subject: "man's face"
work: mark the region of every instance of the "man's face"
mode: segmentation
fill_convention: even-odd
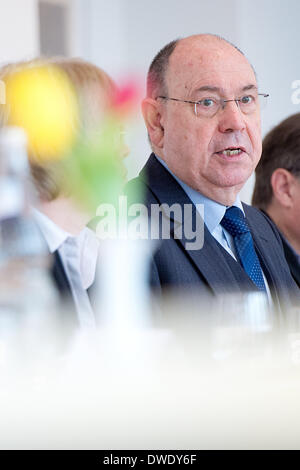
[[[161,156],[175,174],[187,184],[210,198],[224,203],[223,193],[231,193],[230,200],[238,192],[254,170],[261,155],[260,109],[251,114],[244,115],[234,102],[229,102],[212,117],[195,116],[194,105],[173,101],[160,100],[161,124],[164,130],[164,134],[161,151]],[[196,101],[207,97],[228,99],[239,98],[245,95],[257,93],[257,86],[254,72],[245,57],[231,46],[214,38],[210,38],[204,44],[203,39],[195,37],[183,40],[177,46],[170,58],[166,79],[168,97]],[[229,155],[223,152],[227,149],[240,149],[238,154]],[[244,89],[251,86],[255,87],[250,91]]]

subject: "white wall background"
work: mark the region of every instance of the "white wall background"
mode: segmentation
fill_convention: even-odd
[[[292,90],[291,85],[294,80],[300,80],[300,24],[300,0],[117,0],[44,0],[62,3],[69,6],[68,27],[70,55],[80,56],[92,61],[106,70],[116,79],[129,73],[135,73],[144,79],[151,60],[161,47],[174,38],[191,34],[209,32],[220,34],[234,43],[242,49],[256,69],[261,90],[270,93],[270,100],[263,114],[262,130],[264,134],[274,125],[289,115],[300,111],[300,105],[293,105],[291,100]],[[30,57],[39,52],[37,0],[0,0],[0,62]],[[150,150],[141,116],[132,143],[132,151],[129,161],[129,176],[135,175],[146,160]],[[249,201],[252,190],[252,180],[245,187],[242,195],[244,200]]]
[[[28,59],[38,55],[39,51],[38,9],[36,0],[0,0],[0,63],[2,63],[24,59]]]

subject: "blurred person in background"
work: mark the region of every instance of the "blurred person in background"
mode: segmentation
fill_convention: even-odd
[[[239,192],[256,167],[261,155],[260,99],[265,100],[268,95],[259,92],[254,71],[246,58],[240,50],[222,38],[214,35],[194,35],[168,44],[157,54],[149,68],[147,79],[147,95],[142,105],[143,114],[153,152],[139,176],[128,183],[127,190],[129,194],[138,186],[144,187],[146,194],[145,200],[149,208],[154,204],[163,204],[171,210],[163,215],[170,219],[171,230],[169,239],[163,239],[154,256],[153,285],[157,287],[194,289],[197,293],[214,297],[228,293],[261,292],[267,295],[270,304],[276,307],[289,306],[291,298],[299,303],[299,290],[292,277],[285,259],[280,236],[273,224],[262,212],[241,202],[239,198]],[[197,217],[196,203],[204,207],[204,243],[201,249],[186,248],[186,219],[180,220],[181,236],[175,232],[177,220],[172,210],[172,204],[180,205],[183,215],[188,204]]]
[[[295,280],[300,288],[300,112],[287,118],[272,129],[266,136],[263,141],[262,152],[262,156],[256,170],[256,181],[252,200],[252,204],[266,213],[277,226],[280,232],[285,253],[291,272]]]
[[[50,114],[56,114],[58,128],[48,129],[54,135],[43,135],[38,152],[29,148],[29,161],[34,184],[38,194],[34,215],[38,224],[55,259],[53,273],[59,289],[63,296],[75,303],[78,320],[81,326],[94,326],[95,318],[88,292],[94,281],[99,245],[99,241],[93,231],[86,226],[95,214],[79,204],[73,194],[70,167],[65,164],[65,159],[57,155],[53,158],[48,158],[53,149],[57,150],[61,128],[74,127],[71,132],[88,134],[101,130],[96,128],[110,111],[116,88],[112,80],[103,70],[94,65],[79,59],[42,59],[4,66],[0,71],[0,77],[7,85],[7,103],[2,109],[1,125],[20,125],[19,116],[23,107],[28,105],[28,113],[31,111],[37,127],[43,118],[51,118]],[[65,87],[66,95],[60,97],[60,102],[55,103],[56,95],[49,90],[49,97],[43,88],[48,79],[50,86],[52,78],[56,78],[57,70],[63,81],[67,78],[75,98],[66,96],[69,92]],[[127,154],[127,149],[123,145],[121,158]],[[79,112],[77,117],[73,110],[78,106]],[[20,78],[21,84],[17,87],[14,83]],[[40,83],[40,77],[47,79],[45,83]],[[23,94],[32,95],[31,101],[27,103],[29,97]],[[59,107],[64,99],[66,106]],[[41,88],[43,95],[37,96]],[[74,194],[80,189],[75,186]],[[26,131],[27,120],[27,115],[24,126]],[[76,164],[76,154],[72,164]],[[99,174],[99,186],[101,183]]]

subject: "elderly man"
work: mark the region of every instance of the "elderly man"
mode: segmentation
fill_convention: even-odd
[[[239,192],[256,167],[261,154],[260,102],[268,97],[258,91],[256,79],[253,69],[241,51],[225,40],[215,35],[196,35],[169,43],[155,57],[149,69],[147,85],[147,96],[142,105],[143,113],[153,152],[138,178],[129,183],[128,193],[136,192],[137,187],[145,189],[148,208],[153,204],[180,204],[183,213],[188,204],[195,215],[195,207],[204,207],[204,243],[201,249],[187,249],[184,229],[180,237],[176,232],[176,217],[170,216],[173,221],[170,238],[163,240],[154,257],[153,284],[165,287],[194,287],[200,292],[216,295],[232,292],[243,292],[260,291],[266,293],[271,301],[278,305],[278,298],[288,304],[291,297],[299,299],[299,291],[290,274],[284,255],[280,237],[274,226],[263,213],[240,202]]]
[[[297,113],[284,120],[270,131],[266,137],[264,138],[262,156],[256,170],[256,182],[252,201],[253,205],[266,212],[271,219],[275,222],[282,236],[282,241],[286,257],[292,274],[298,285],[300,286],[300,225],[299,221],[300,217],[300,113]]]

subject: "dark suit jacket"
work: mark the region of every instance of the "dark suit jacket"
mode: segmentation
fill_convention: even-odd
[[[248,292],[258,290],[240,264],[221,246],[204,225],[204,244],[202,249],[196,250],[186,250],[185,243],[191,241],[185,238],[184,231],[181,239],[174,238],[175,223],[173,218],[171,230],[172,234],[171,238],[162,240],[159,247],[154,256],[154,261],[152,269],[152,282],[153,286],[168,287],[184,286],[186,288],[196,287],[198,292],[216,296],[234,292]],[[290,306],[291,301],[300,305],[299,290],[292,277],[284,255],[281,238],[274,224],[260,211],[244,203],[244,209],[253,238],[256,251],[258,255],[276,306]],[[139,202],[145,202],[148,208],[153,204],[166,204],[170,205],[177,203],[183,208],[185,204],[192,204],[186,193],[172,176],[152,154],[138,177],[128,183],[126,190],[130,202],[137,202],[137,194],[144,193],[143,201],[139,198]],[[193,216],[197,211],[193,204]]]
[[[58,289],[61,300],[64,306],[63,310],[68,311],[68,320],[71,326],[79,326],[79,323],[75,304],[70,284],[68,279],[60,256],[57,250],[53,253],[52,260],[53,260],[52,265],[51,271],[53,279],[57,289]],[[94,303],[94,296],[95,294],[94,289],[95,285],[94,284],[88,288],[87,291],[92,307]]]
[[[63,321],[71,327],[77,327],[79,324],[75,305],[71,289],[70,284],[67,277],[58,251],[55,251],[52,256],[52,260],[51,273],[56,287],[59,293],[62,304],[62,309],[64,316]]]
[[[300,287],[300,265],[299,260],[296,255],[295,253],[280,230],[278,228],[279,235],[280,235],[286,259],[290,269],[291,274],[293,277],[298,286]],[[274,223],[270,216],[264,211],[261,211],[272,221],[273,225]]]
[[[63,299],[67,299],[71,297],[71,295],[72,297],[70,284],[66,275],[65,270],[63,266],[61,258],[57,250],[53,253],[52,262],[52,275],[56,286],[58,290],[60,295]]]
[[[281,237],[284,250],[286,259],[293,277],[298,286],[300,287],[300,264],[298,259],[295,253],[287,242],[284,236],[281,233]]]

